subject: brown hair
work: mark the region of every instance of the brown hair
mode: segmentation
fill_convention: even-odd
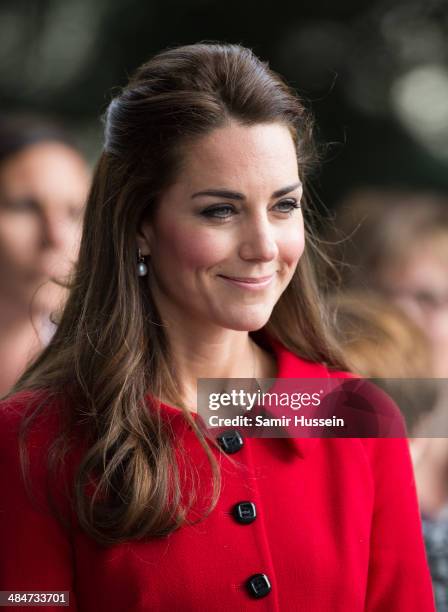
[[[237,45],[196,44],[163,51],[139,68],[126,86],[110,104],[105,119],[105,147],[97,166],[85,216],[79,260],[71,292],[57,331],[49,346],[22,377],[15,389],[43,388],[67,400],[60,404],[69,424],[82,424],[88,444],[75,478],[74,500],[78,520],[87,533],[103,544],[166,534],[185,522],[190,500],[183,499],[181,477],[175,458],[173,437],[156,410],[148,410],[148,396],[178,398],[177,385],[171,369],[171,353],[158,311],[146,285],[137,278],[136,231],[143,216],[151,213],[159,195],[173,179],[181,161],[181,145],[227,123],[231,118],[245,125],[272,122],[283,122],[294,136],[302,180],[313,162],[312,121],[296,94],[248,49]],[[339,368],[345,367],[329,337],[322,306],[307,251],[315,245],[311,238],[293,279],[277,303],[266,330],[298,355]],[[185,409],[184,416],[194,430],[211,464],[213,488],[208,512],[217,504],[220,483],[218,464],[203,433]],[[61,450],[70,437],[66,428],[60,434]],[[25,432],[38,413],[36,409],[24,423]]]
[[[431,364],[431,351],[429,342],[421,328],[398,307],[379,294],[366,291],[348,291],[332,296],[329,300],[330,310],[333,320],[333,329],[338,339],[345,358],[352,372],[364,377],[380,379],[382,388],[395,400],[405,416],[407,427],[411,434],[423,417],[433,409],[437,396],[437,387],[432,378],[434,374]]]
[[[423,332],[402,310],[380,295],[372,292],[350,291],[332,296],[329,301],[334,320],[333,328],[351,371],[362,376],[373,378],[430,378],[433,374],[431,370],[431,355],[429,343]]]
[[[53,121],[36,116],[27,114],[3,114],[0,117],[0,164],[4,163],[11,157],[31,146],[42,143],[55,142],[63,145],[75,151],[81,156],[81,153],[73,140],[64,127]]]

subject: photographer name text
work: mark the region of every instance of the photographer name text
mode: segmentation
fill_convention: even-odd
[[[338,417],[316,418],[307,418],[302,415],[300,416],[288,417],[284,416],[278,417],[268,417],[261,415],[253,417],[245,415],[239,415],[232,417],[220,417],[217,415],[212,415],[208,417],[208,427],[256,427],[260,426],[265,427],[279,427],[283,428],[292,426],[297,427],[344,427],[345,423],[344,419]]]

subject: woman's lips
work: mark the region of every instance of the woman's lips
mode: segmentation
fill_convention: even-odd
[[[268,276],[258,277],[235,277],[220,275],[218,276],[235,286],[250,290],[257,290],[262,289],[268,286],[274,278],[274,274]]]

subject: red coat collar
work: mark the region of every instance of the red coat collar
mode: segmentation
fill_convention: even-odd
[[[351,375],[344,372],[332,372],[324,365],[306,360],[291,352],[278,341],[274,339],[264,332],[257,332],[256,339],[260,338],[263,344],[272,351],[276,358],[277,362],[277,378],[314,378],[341,377],[345,378]],[[302,458],[306,457],[315,447],[319,440],[318,438],[282,438],[286,444],[292,445],[295,452]],[[162,402],[161,409],[167,414],[173,416],[178,416],[182,412],[178,409]],[[194,418],[198,417],[197,413],[193,413]]]
[[[276,357],[278,366],[277,375],[277,379],[288,378],[344,378],[351,377],[350,373],[338,371],[331,371],[323,364],[310,361],[303,358],[290,351],[281,343],[264,333],[263,337],[269,344]],[[286,444],[292,445],[294,450],[300,457],[304,458],[310,454],[319,442],[319,438],[303,438],[283,438]]]

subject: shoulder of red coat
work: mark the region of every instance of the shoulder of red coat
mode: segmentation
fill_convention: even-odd
[[[331,368],[326,364],[312,361],[300,356],[286,348],[283,344],[276,340],[271,340],[270,343],[277,357],[278,371],[277,378],[302,378],[306,377],[313,378],[353,378],[352,373]]]
[[[330,368],[326,364],[314,362],[306,359],[289,350],[278,341],[271,340],[271,347],[276,353],[278,368],[277,378],[328,378],[335,379],[336,386],[332,386],[332,391],[328,399],[333,406],[343,407],[346,411],[350,421],[357,424],[353,431],[353,437],[366,438],[370,432],[369,441],[362,444],[370,450],[382,444],[370,439],[391,439],[406,438],[406,428],[404,419],[398,407],[390,396],[375,383],[348,372]]]
[[[60,413],[57,399],[49,391],[41,390],[24,390],[8,397],[0,402],[0,436],[17,435],[24,420],[36,412],[37,416],[33,423],[32,430],[37,433],[43,431],[48,433],[57,429]]]

